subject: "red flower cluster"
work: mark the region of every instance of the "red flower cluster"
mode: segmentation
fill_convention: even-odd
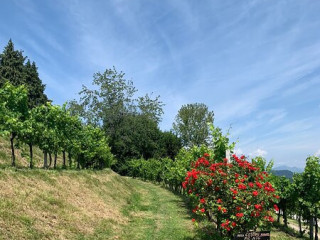
[[[222,158],[220,162],[215,162],[208,154],[204,154],[203,157],[199,158],[196,162],[192,164],[192,169],[188,172],[184,182],[182,184],[183,188],[187,191],[192,199],[194,199],[195,206],[193,212],[202,216],[207,211],[215,215],[220,219],[222,229],[235,233],[247,226],[249,230],[257,226],[262,222],[272,222],[273,219],[269,210],[273,208],[277,210],[278,208],[276,204],[278,196],[274,194],[275,190],[272,185],[268,180],[268,174],[262,171],[253,164],[248,162],[244,156],[238,157],[234,154],[229,162]],[[231,221],[228,219],[236,219]]]

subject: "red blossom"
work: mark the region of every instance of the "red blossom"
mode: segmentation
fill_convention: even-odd
[[[243,217],[245,215],[242,213],[238,213],[235,215],[239,218]]]
[[[255,209],[256,209],[260,211],[262,211],[263,208],[262,207],[260,204],[256,204],[254,205]]]

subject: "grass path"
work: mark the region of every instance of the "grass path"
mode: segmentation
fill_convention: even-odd
[[[110,239],[133,240],[202,240],[215,239],[205,234],[200,228],[196,228],[191,221],[192,216],[185,205],[185,203],[181,197],[158,185],[151,183],[145,182],[135,179],[127,178],[132,184],[136,190],[127,201],[127,205],[122,210],[122,214],[129,219],[128,221],[115,231],[109,231],[110,227],[106,225],[105,230],[100,232],[102,234],[96,234],[91,237],[82,239]],[[271,239],[276,240],[287,240],[298,239],[283,232],[277,229],[272,229],[271,234]]]
[[[125,227],[124,225],[120,235],[113,236],[114,238],[135,240],[144,239],[142,240],[167,239],[175,240],[188,239],[194,239],[194,228],[187,210],[184,205],[183,199],[160,186],[130,178],[137,190],[128,201],[129,205],[123,209],[123,214],[129,218],[129,223]]]

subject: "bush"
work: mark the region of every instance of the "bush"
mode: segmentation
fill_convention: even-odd
[[[182,184],[183,188],[186,189],[195,206],[193,212],[201,216],[206,217],[215,222],[219,230],[226,236],[232,236],[239,232],[245,232],[249,230],[254,230],[259,227],[264,227],[273,222],[272,213],[272,209],[278,209],[276,204],[278,197],[275,193],[275,190],[269,181],[269,176],[267,172],[263,171],[255,165],[247,161],[243,155],[240,159],[236,155],[232,155],[230,162],[225,158],[222,162],[212,160],[209,154],[205,153],[204,155],[191,165],[192,169],[187,172],[187,176]]]

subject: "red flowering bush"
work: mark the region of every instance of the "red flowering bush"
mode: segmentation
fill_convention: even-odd
[[[221,162],[215,162],[210,158],[209,154],[203,154],[205,155],[192,164],[192,169],[188,171],[185,180],[181,185],[188,193],[193,200],[195,204],[193,212],[202,216],[205,216],[216,223],[217,227],[226,235],[230,236],[237,233],[255,229],[274,221],[271,215],[272,210],[278,208],[276,204],[278,196],[275,194],[275,190],[269,181],[268,173],[261,170],[255,165],[248,162],[244,156],[238,157],[234,154],[229,162],[226,158]]]

